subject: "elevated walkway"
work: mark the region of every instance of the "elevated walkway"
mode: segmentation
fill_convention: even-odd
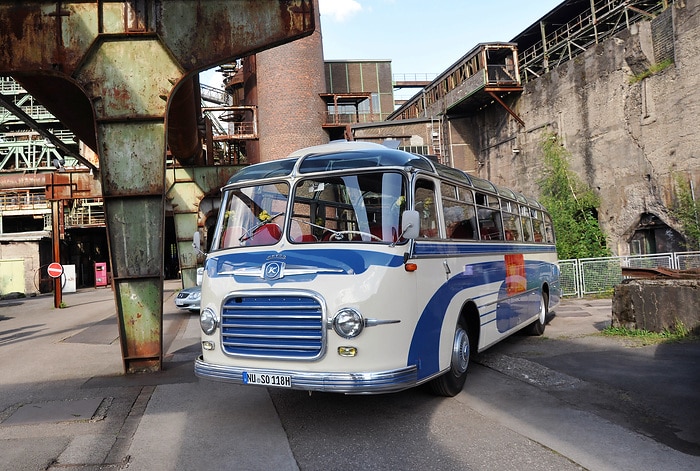
[[[521,120],[505,103],[502,98],[506,94],[522,91],[518,67],[517,48],[516,43],[483,43],[478,45],[462,57],[420,92],[405,102],[402,106],[389,116],[388,120],[431,118],[443,115],[459,114],[478,109],[495,100],[499,103],[522,124]]]

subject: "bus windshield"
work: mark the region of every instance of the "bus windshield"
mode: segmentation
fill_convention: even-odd
[[[282,226],[287,205],[289,192],[289,185],[285,182],[254,186],[240,187],[225,191],[223,197],[221,214],[218,235],[212,248],[221,249],[255,245],[268,245],[273,244],[280,240],[282,233]]]
[[[285,182],[229,189],[225,190],[223,198],[223,216],[220,221],[218,242],[213,248],[220,249],[259,245],[271,245],[277,243],[284,235],[291,243],[342,242],[392,243],[398,242],[401,224],[401,213],[406,206],[405,177],[399,172],[368,172],[364,173],[312,176],[297,181],[290,199],[289,185]]]

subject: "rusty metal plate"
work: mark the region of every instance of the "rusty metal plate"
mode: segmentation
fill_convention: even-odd
[[[130,369],[129,364],[141,359],[160,361],[162,336],[162,305],[163,301],[162,280],[157,279],[133,280],[117,280],[115,286],[117,301],[121,312],[120,335],[124,359],[128,370]]]
[[[154,39],[125,41],[119,40],[101,42],[79,73],[77,79],[84,84],[88,94],[94,98],[95,112],[98,118],[117,119],[121,117],[131,117],[164,116],[167,100],[173,86],[179,79],[182,73],[174,63],[161,43]]]
[[[209,67],[296,39],[312,33],[315,27],[313,0],[280,0],[276,1],[240,0],[233,2],[227,0],[213,1],[203,0],[198,2],[169,0],[161,3],[156,22],[158,34],[185,70],[191,71]]]
[[[114,278],[123,278],[157,276],[161,276],[163,251],[164,213],[164,197],[154,197],[138,197],[118,199],[105,199],[105,209]]]
[[[315,26],[313,0],[169,0],[165,1],[127,2],[67,2],[43,1],[1,2],[0,10],[0,71],[60,71],[72,75],[100,34],[112,34],[157,33],[186,71],[205,68],[310,34]]]
[[[163,122],[135,122],[111,123],[98,125],[98,132],[100,148],[101,172],[103,179],[103,193],[105,197],[153,194],[164,195],[165,151],[165,128]]]

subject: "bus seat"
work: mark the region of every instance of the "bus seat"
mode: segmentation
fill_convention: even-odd
[[[371,234],[385,242],[398,242],[398,231],[396,227],[384,228],[380,225],[376,224],[370,226],[370,232]],[[391,235],[384,236],[385,232],[389,233],[388,229],[390,229]],[[372,238],[372,241],[378,241],[378,239]]]
[[[279,225],[273,223],[269,223],[264,225],[257,229],[254,234],[250,237],[248,245],[267,245],[275,243],[281,238],[281,229]]]

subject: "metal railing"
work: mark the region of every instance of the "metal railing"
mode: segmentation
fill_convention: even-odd
[[[521,78],[523,82],[536,78],[585,51],[593,45],[598,43],[622,30],[629,28],[631,24],[654,17],[673,3],[673,0],[597,0],[590,2],[590,6],[564,24],[557,23],[547,24],[546,20],[540,26],[544,38],[528,48],[519,52]],[[555,27],[553,31],[544,29]]]
[[[100,199],[77,199],[73,201],[73,205],[70,211],[65,217],[65,223],[66,227],[92,227],[105,225],[105,217],[103,201]]]
[[[400,73],[392,74],[392,79],[393,83],[402,82],[431,82],[439,75],[436,73]]]
[[[41,210],[50,208],[50,203],[47,201],[44,193],[38,193],[27,190],[19,190],[15,191],[12,191],[0,193],[0,212],[23,211]]]
[[[609,292],[624,279],[622,272],[622,267],[643,268],[666,268],[678,270],[684,270],[700,268],[700,252],[676,252],[671,253],[631,256],[625,256],[598,258],[574,259],[560,260],[559,264],[561,272],[560,278],[563,296],[572,296],[581,297],[591,294],[597,294]]]

